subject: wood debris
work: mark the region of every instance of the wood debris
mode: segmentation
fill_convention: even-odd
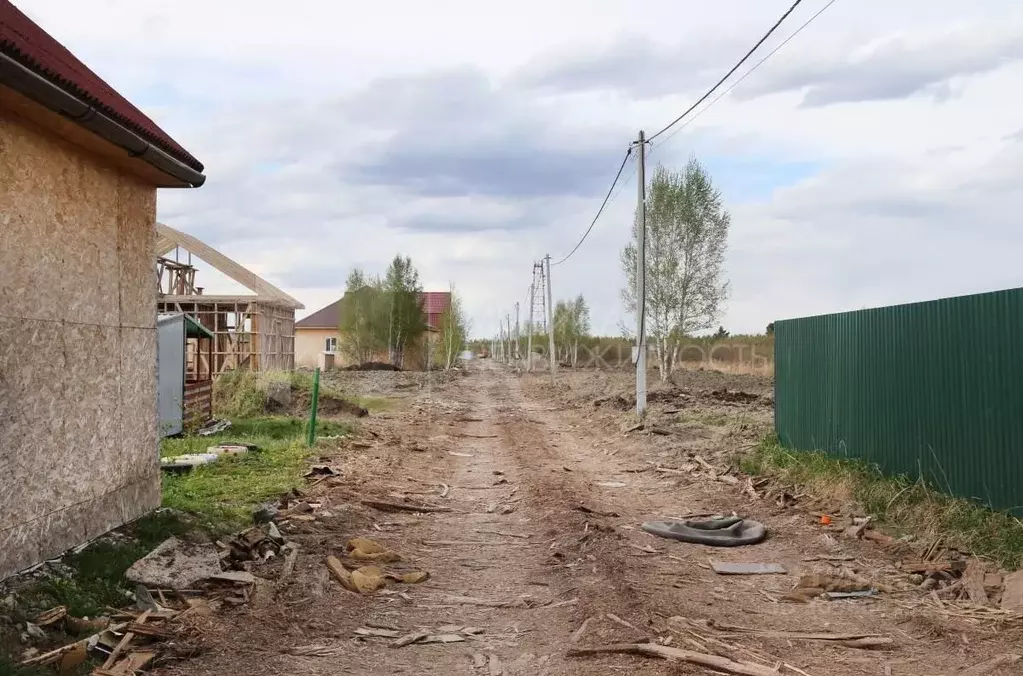
[[[787,574],[787,569],[779,563],[757,563],[725,562],[710,560],[710,565],[713,571],[720,575],[750,575],[773,574]]]
[[[586,618],[579,627],[572,635],[569,639],[571,643],[578,643],[586,632],[590,623],[597,618],[592,616]]]
[[[361,500],[362,504],[381,511],[403,511],[427,513],[440,512],[450,512],[453,510],[449,507],[424,504],[418,505],[377,500]]]
[[[628,643],[589,648],[574,648],[567,651],[567,655],[571,657],[591,656],[596,654],[619,653],[636,654],[689,663],[723,672],[740,676],[778,676],[778,671],[773,668],[754,663],[734,660],[729,658],[651,643]]]
[[[997,656],[968,668],[961,673],[961,676],[985,676],[992,673],[1003,666],[1014,664],[1023,658],[1020,654],[1007,653]]]
[[[69,614],[66,606],[61,605],[39,614],[34,620],[34,624],[40,627],[44,627],[49,626],[61,621]]]

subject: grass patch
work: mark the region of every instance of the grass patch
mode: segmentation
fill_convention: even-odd
[[[942,536],[947,545],[975,555],[992,559],[1008,570],[1015,570],[1023,566],[1023,521],[1005,512],[991,510],[972,501],[941,493],[923,481],[904,476],[887,477],[878,468],[865,462],[835,458],[822,452],[791,451],[782,447],[774,435],[762,440],[755,449],[740,459],[741,470],[749,474],[767,476],[804,487],[813,495],[838,501],[855,500],[881,523],[894,532],[911,534],[924,539]]]
[[[313,375],[305,372],[257,372],[242,370],[224,373],[214,382],[214,407],[216,415],[234,420],[254,419],[266,416],[272,392],[291,389],[290,390],[312,395]],[[387,409],[391,403],[389,399],[378,397],[355,397],[335,387],[325,384],[321,378],[320,395],[357,404],[370,411]]]
[[[385,397],[360,396],[355,398],[354,402],[371,412],[377,412],[391,409],[394,402],[393,400]]]
[[[135,561],[144,556],[166,538],[187,532],[192,526],[171,512],[158,512],[144,517],[128,526],[130,536],[122,540],[103,539],[93,543],[80,552],[63,557],[62,564],[70,568],[69,577],[45,579],[19,593],[31,611],[38,611],[60,605],[67,606],[70,614],[80,617],[86,616],[93,617],[106,614],[108,607],[121,607],[132,602],[127,592],[134,586],[124,580],[124,573]]]
[[[200,466],[187,473],[165,473],[163,484],[163,505],[197,516],[201,527],[215,534],[234,531],[249,524],[253,507],[266,500],[278,497],[301,484],[307,458],[313,450],[305,446],[306,421],[294,418],[271,417],[236,420],[224,434],[208,437],[189,437],[164,440],[161,444],[161,456],[169,456],[205,452],[207,447],[229,441],[253,444],[261,449],[239,456],[226,456],[211,464]],[[339,436],[351,432],[351,424],[330,420],[318,422],[317,436]]]

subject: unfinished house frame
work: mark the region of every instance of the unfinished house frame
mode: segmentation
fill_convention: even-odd
[[[217,376],[227,371],[243,369],[258,371],[293,370],[295,363],[295,311],[305,307],[299,301],[194,237],[163,224],[157,223],[157,243],[158,313],[185,313],[213,333],[212,351],[197,353],[198,367]],[[196,268],[193,262],[193,256],[250,290],[252,295],[205,295],[203,287],[196,285]]]

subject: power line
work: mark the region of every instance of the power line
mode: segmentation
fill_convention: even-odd
[[[813,15],[791,34],[747,71],[737,80],[717,96],[707,105],[690,118],[650,151],[650,156],[657,149],[666,143],[678,133],[687,127],[722,98],[728,94],[738,85],[781,49],[822,14],[826,10],[838,0],[830,0],[827,4]]]
[[[601,205],[591,223],[579,241],[575,246],[570,253],[555,263],[551,263],[552,266],[561,264],[568,260],[579,248],[588,236],[607,205],[613,191],[619,180],[630,155],[632,151],[632,145],[630,144],[623,158],[622,162],[612,183]]]
[[[672,127],[684,118],[703,102],[735,72],[766,40],[796,8],[803,0],[796,0],[790,7],[741,59],[710,89],[698,100],[684,112],[664,128],[649,137],[647,140],[651,142],[656,138]]]

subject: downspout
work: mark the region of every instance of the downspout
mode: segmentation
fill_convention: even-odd
[[[50,110],[70,120],[107,141],[127,151],[129,156],[138,158],[162,172],[193,187],[200,187],[207,178],[201,173],[186,165],[111,118],[4,54],[0,54],[0,83],[22,94]]]

